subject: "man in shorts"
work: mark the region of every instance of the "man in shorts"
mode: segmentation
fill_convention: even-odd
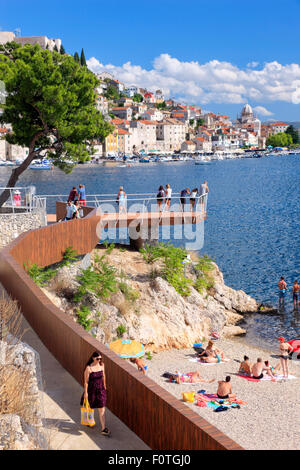
[[[218,398],[223,399],[234,399],[237,397],[236,396],[232,391],[232,387],[230,382],[231,378],[230,376],[227,376],[225,380],[226,381],[219,381],[218,383],[218,387],[217,394]]]
[[[278,281],[279,295],[279,308],[284,306],[285,298],[287,287],[287,285],[285,281],[283,275],[280,279],[279,283]]]
[[[182,190],[180,194],[180,201],[182,208],[183,213],[184,211],[184,209],[186,201],[186,197],[189,193],[190,194],[189,188],[186,188]]]

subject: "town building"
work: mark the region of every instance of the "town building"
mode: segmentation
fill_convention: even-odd
[[[13,41],[23,46],[26,44],[38,44],[44,49],[48,49],[52,52],[55,46],[56,46],[59,52],[61,47],[61,39],[50,39],[46,36],[31,36],[25,37],[19,36],[12,32],[0,31],[0,44],[5,44]]]

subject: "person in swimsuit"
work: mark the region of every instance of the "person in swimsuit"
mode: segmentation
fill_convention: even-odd
[[[264,369],[268,372],[266,373],[272,377],[275,377],[279,374],[277,373],[281,368],[281,364],[279,363],[274,367],[269,364],[269,361],[265,361],[264,364],[265,364],[265,368]]]
[[[205,380],[201,375],[199,371],[185,373],[181,373],[177,371],[176,370],[176,374],[170,377],[170,381],[176,381],[177,384],[186,383],[200,383],[202,382],[207,383],[211,383],[216,380],[214,379],[216,378],[209,380]]]
[[[224,353],[220,350],[214,347],[214,343],[210,340],[206,348],[203,352],[198,354],[198,356],[201,360],[201,362],[208,363],[219,363],[226,358],[224,358]]]
[[[256,363],[252,366],[251,370],[252,374],[252,377],[255,379],[262,379],[264,375],[263,376],[263,371],[264,367],[263,366],[262,359],[260,358],[258,358]]]
[[[279,350],[280,348],[280,361],[284,377],[287,378],[289,374],[288,367],[289,352],[293,351],[293,347],[288,343],[287,343],[283,337],[279,337],[278,340],[280,343]]]
[[[245,354],[244,359],[241,363],[240,366],[238,373],[241,374],[243,374],[249,376],[251,376],[251,370],[252,364],[250,363],[249,356],[248,358]]]
[[[237,397],[236,396],[232,391],[232,387],[230,383],[231,377],[229,376],[227,376],[225,380],[226,381],[219,381],[218,383],[218,387],[217,394],[218,398],[223,399],[234,399]]]
[[[287,285],[285,281],[283,275],[280,279],[279,283],[278,281],[279,295],[279,308],[284,306],[285,298],[286,293]]]
[[[299,306],[299,301],[300,289],[300,285],[299,285],[297,280],[295,280],[293,286],[292,292],[293,300],[294,309],[297,310],[298,310]]]
[[[139,358],[130,358],[130,362],[137,365],[138,370],[144,373],[145,375],[147,367],[143,360]]]
[[[88,400],[89,404],[92,409],[98,408],[99,416],[101,427],[101,434],[108,436],[110,435],[110,431],[105,425],[105,417],[106,395],[106,380],[104,364],[100,353],[95,351],[87,363],[84,373],[84,392],[81,399],[81,406],[84,400]]]

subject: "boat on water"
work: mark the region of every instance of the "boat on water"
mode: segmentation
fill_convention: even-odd
[[[52,164],[49,160],[45,159],[43,160],[36,160],[31,163],[29,167],[29,169],[34,170],[49,170],[53,169],[53,165]]]

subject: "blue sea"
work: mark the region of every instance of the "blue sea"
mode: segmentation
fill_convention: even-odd
[[[259,301],[277,306],[278,299],[277,284],[280,276],[284,276],[288,285],[288,291],[285,310],[275,315],[250,315],[246,317],[247,342],[267,347],[275,344],[275,337],[300,338],[300,314],[293,311],[291,291],[293,281],[300,277],[300,154],[283,156],[217,161],[197,166],[190,162],[145,164],[129,167],[107,167],[80,165],[68,176],[56,169],[52,171],[39,171],[27,170],[20,179],[18,186],[36,185],[37,194],[68,194],[73,185],[85,184],[88,194],[117,194],[121,184],[127,193],[152,193],[156,195],[159,186],[169,183],[174,192],[180,192],[184,187],[197,188],[206,179],[210,189],[205,229],[204,244],[200,254],[206,254],[215,260],[223,273],[226,284],[235,289],[241,289]],[[0,167],[0,186],[5,186],[11,170],[8,168]],[[55,213],[55,202],[48,201],[48,213]]]

